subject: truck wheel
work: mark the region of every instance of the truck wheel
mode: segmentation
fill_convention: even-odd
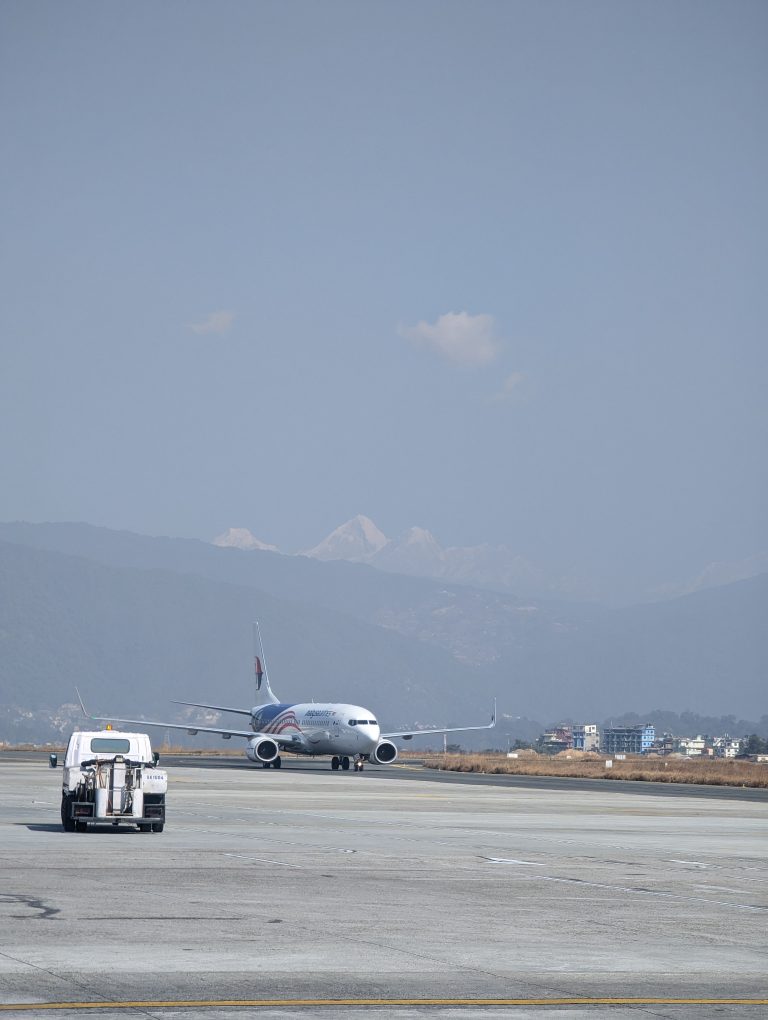
[[[152,828],[151,824],[147,823],[141,823],[137,825],[140,832],[150,832]]]
[[[62,826],[65,832],[75,832],[75,821],[69,816],[68,807],[68,799],[63,796],[61,804],[61,816]]]
[[[158,833],[163,832],[164,826],[164,822],[158,822],[156,823],[152,823],[151,828],[153,832]]]

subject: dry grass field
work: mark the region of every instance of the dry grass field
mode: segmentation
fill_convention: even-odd
[[[707,760],[633,757],[624,761],[614,760],[611,768],[605,766],[606,757],[572,758],[539,756],[511,759],[502,754],[484,753],[480,754],[432,754],[421,756],[428,767],[444,770],[493,774],[508,774],[625,780],[768,788],[768,764],[729,760]]]
[[[624,761],[613,759],[612,768],[605,767],[606,756],[574,751],[569,758],[562,754],[551,757],[523,751],[520,758],[513,759],[496,752],[450,754],[407,751],[400,754],[400,760],[423,762],[425,767],[448,771],[603,779],[768,788],[768,763],[727,760],[631,757]],[[240,753],[242,749],[238,743],[233,747],[213,749],[159,746],[161,756],[181,754],[192,757],[224,757]],[[19,744],[5,749],[64,753],[66,746]]]

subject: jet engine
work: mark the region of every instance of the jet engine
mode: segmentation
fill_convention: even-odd
[[[246,748],[246,755],[251,761],[261,763],[269,763],[275,760],[279,754],[279,748],[276,742],[270,738],[265,736],[256,736],[248,740]]]
[[[398,750],[395,744],[389,740],[384,739],[380,741],[374,751],[371,753],[370,758],[378,764],[390,764],[394,762],[398,755]]]

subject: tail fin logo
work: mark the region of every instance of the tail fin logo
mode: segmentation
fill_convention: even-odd
[[[256,690],[258,691],[261,689],[264,673],[260,657],[256,655],[254,660],[256,681]]]

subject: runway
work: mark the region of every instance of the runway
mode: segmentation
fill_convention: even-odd
[[[398,759],[394,766],[366,766],[366,775],[376,777],[470,785],[514,787],[522,789],[549,791],[590,791],[615,792],[627,795],[674,797],[680,796],[760,801],[768,804],[768,789],[709,785],[541,776],[464,773],[423,768],[421,759]],[[253,769],[254,765],[241,755],[201,758],[191,755],[176,754],[163,757],[164,763],[202,768]],[[330,766],[327,759],[312,759],[283,755],[283,769],[295,772],[327,772]]]
[[[387,1016],[535,1017],[759,1017],[767,1010],[768,805],[763,801],[642,792],[620,797],[614,789],[541,788],[445,781],[412,769],[337,773],[310,761],[276,771],[202,763],[184,756],[163,759],[170,775],[167,828],[163,834],[139,834],[127,829],[64,834],[58,823],[61,770],[48,770],[44,757],[0,755],[0,1011],[4,1016],[57,1015],[224,1017],[366,1016],[383,1010]]]

